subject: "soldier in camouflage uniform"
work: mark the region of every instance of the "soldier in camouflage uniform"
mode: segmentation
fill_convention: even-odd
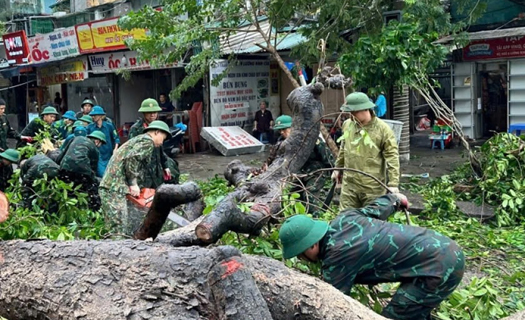
[[[398,188],[400,171],[398,147],[396,139],[392,130],[384,121],[376,117],[373,111],[374,105],[365,93],[357,92],[347,96],[345,105],[341,106],[341,111],[352,113],[354,118],[345,121],[343,125],[343,139],[335,165],[339,168],[346,168],[357,169],[370,174],[388,185],[393,193],[399,192]],[[342,186],[340,200],[340,210],[362,207],[384,194],[385,190],[372,179],[358,173],[347,171],[342,172],[334,171],[332,175],[332,179],[342,181]]]
[[[308,211],[316,215],[323,210],[323,205],[319,198],[326,181],[329,180],[329,172],[310,176],[301,180],[302,186],[294,186],[291,191],[294,192],[299,192],[301,201],[308,201]],[[327,148],[323,139],[319,136],[313,151],[306,162],[301,169],[301,174],[307,174],[319,169],[333,167],[334,162],[333,157]],[[277,118],[274,129],[280,131],[280,136],[276,144],[272,148],[269,156],[266,162],[263,166],[264,171],[275,160],[282,143],[291,133],[292,120],[291,116],[283,115]],[[308,191],[308,198],[305,192],[301,192],[303,184]],[[292,182],[298,184],[297,180]]]
[[[59,166],[52,160],[48,157],[42,154],[38,154],[26,160],[22,160],[20,163],[20,170],[21,168],[20,176],[22,180],[22,194],[24,201],[24,207],[30,207],[33,200],[37,195],[32,188],[33,182],[38,179],[42,179],[46,176],[48,181],[58,176],[59,172]]]
[[[54,107],[46,107],[41,114],[40,117],[36,118],[27,125],[21,133],[22,136],[27,137],[26,139],[21,139],[32,143],[32,139],[40,132],[49,131],[51,135],[51,140],[57,140],[60,136],[58,132],[52,125],[55,120],[58,113]],[[18,143],[17,148],[25,146],[25,143]]]
[[[21,135],[11,127],[8,119],[5,114],[6,104],[4,100],[0,98],[0,153],[8,149],[7,138],[19,140],[21,139]]]
[[[454,241],[432,230],[417,227],[385,222],[388,217],[399,209],[408,207],[408,202],[405,196],[400,194],[388,194],[380,197],[364,208],[343,211],[329,224],[323,221],[316,221],[304,215],[297,215],[286,220],[280,230],[279,235],[283,248],[283,258],[288,259],[296,256],[309,261],[321,261],[323,279],[347,295],[354,284],[366,284],[373,285],[386,282],[401,282],[400,286],[388,305],[383,310],[382,315],[390,319],[407,320],[417,320],[430,319],[430,312],[451,294],[461,281],[464,270],[464,256],[462,251]]]
[[[128,194],[134,197],[139,197],[142,186],[139,184],[140,176],[144,175],[155,148],[161,146],[163,142],[166,138],[171,136],[168,126],[163,121],[153,121],[148,127],[144,129],[145,133],[134,138],[128,141],[117,150],[109,162],[106,172],[103,177],[99,187],[99,192],[102,203],[102,211],[104,214],[108,225],[114,233],[122,235],[131,236],[143,220],[144,216],[137,215],[133,215],[128,212],[126,195]]]
[[[76,120],[77,122],[77,119],[74,112],[72,111],[68,111],[61,117],[63,118],[53,123],[53,127],[57,130],[60,135],[60,138],[63,139],[67,138],[67,136],[73,132],[73,125]]]
[[[105,136],[101,131],[96,131],[85,137],[79,136],[74,138],[61,153],[57,160],[60,166],[60,179],[67,182],[72,182],[76,185],[81,185],[80,191],[89,194],[89,205],[91,209],[95,211],[100,208],[100,199],[98,195],[98,181],[96,178],[96,172],[98,167],[99,155],[98,149],[102,144],[106,143]]]
[[[180,173],[178,167],[178,163],[173,159],[167,156],[164,151],[162,145],[154,150],[147,172],[142,178],[141,184],[146,188],[156,188],[163,183],[176,184],[179,182]],[[129,138],[131,139],[143,133],[145,128],[153,121],[157,120],[158,114],[162,110],[155,99],[145,99],[142,103],[139,112],[143,113],[143,118],[138,120],[130,129]]]
[[[0,191],[4,192],[10,185],[9,182],[13,173],[13,169],[12,164],[14,163],[18,163],[19,159],[19,152],[13,149],[8,149],[1,153],[0,154]]]

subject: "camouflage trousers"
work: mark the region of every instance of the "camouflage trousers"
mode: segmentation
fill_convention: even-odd
[[[132,237],[136,230],[137,231],[144,219],[147,212],[137,208],[128,201],[125,194],[118,192],[112,192],[103,188],[99,188],[99,193],[101,201],[101,209],[105,218],[106,224],[110,229],[111,233],[118,237]]]

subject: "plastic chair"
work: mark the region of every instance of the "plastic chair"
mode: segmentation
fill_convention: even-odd
[[[200,146],[200,133],[202,128],[203,112],[202,113],[203,106],[203,102],[195,102],[192,107],[192,108],[189,112],[188,135],[189,136],[190,152],[195,153],[197,152],[196,144],[199,143]]]
[[[441,150],[444,150],[445,149],[444,140],[442,136],[441,138],[433,139],[432,144],[432,148],[433,150],[436,146],[436,142],[439,142],[441,145]]]

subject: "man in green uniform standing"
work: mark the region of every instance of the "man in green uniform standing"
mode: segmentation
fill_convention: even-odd
[[[8,119],[5,113],[6,107],[6,102],[2,99],[0,99],[0,153],[8,149],[7,138],[16,139],[17,141],[21,139],[21,135],[11,127]]]
[[[59,132],[61,139],[65,139],[68,135],[72,133],[73,129],[73,125],[76,120],[77,122],[77,119],[74,112],[72,111],[68,111],[61,117],[63,118],[59,120],[55,122],[54,121],[53,127]]]
[[[0,154],[0,191],[4,192],[10,185],[8,181],[10,180],[13,173],[13,169],[12,164],[14,163],[18,163],[19,159],[19,154],[17,150],[12,149],[8,149],[1,153]]]
[[[308,190],[308,196],[304,191],[302,187],[293,187],[291,192],[299,192],[301,201],[307,202],[308,211],[315,214],[323,210],[323,205],[319,198],[322,189],[325,183],[329,178],[329,172],[310,176],[301,180],[302,185]],[[321,137],[319,136],[313,151],[301,169],[301,174],[307,174],[322,168],[333,168],[333,158]],[[271,149],[269,157],[263,166],[263,170],[266,170],[269,165],[274,161],[277,156],[282,143],[286,139],[291,135],[292,117],[285,115],[281,115],[276,119],[274,129],[280,131],[280,136],[277,142]],[[292,182],[298,184],[297,180]]]
[[[169,129],[166,123],[159,121],[152,121],[144,131],[145,133],[134,138],[128,141],[117,150],[109,162],[106,172],[103,177],[99,187],[99,192],[102,203],[102,211],[104,214],[107,222],[112,231],[121,235],[131,236],[135,230],[143,220],[144,216],[130,216],[128,213],[126,195],[130,195],[134,197],[138,197],[142,186],[139,185],[140,177],[145,174],[154,149],[160,147],[165,139],[171,136]]]
[[[313,262],[321,261],[323,279],[345,294],[350,294],[353,284],[367,284],[372,285],[388,282],[401,282],[390,302],[383,310],[382,315],[390,319],[405,320],[430,320],[430,312],[450,295],[459,284],[463,276],[465,262],[463,252],[454,241],[432,230],[413,226],[406,226],[385,221],[388,217],[399,209],[408,207],[408,200],[403,194],[388,194],[380,197],[363,208],[342,211],[330,224],[323,221],[316,221],[304,215],[296,215],[285,221],[280,230],[279,235],[283,248],[283,257],[287,259],[297,256],[302,259]]]
[[[146,188],[153,188],[155,189],[163,183],[178,184],[180,173],[178,167],[178,163],[174,160],[166,155],[161,145],[153,152],[150,164],[146,173],[141,177],[142,181],[141,184]],[[129,138],[131,139],[143,133],[150,123],[158,119],[158,112],[163,111],[156,100],[150,98],[144,100],[141,105],[139,112],[143,114],[143,118],[138,120],[130,129]]]
[[[81,106],[81,110],[80,111],[76,113],[76,118],[79,119],[85,116],[89,116],[90,113],[95,105],[95,103],[90,99],[86,99],[82,102]]]
[[[352,117],[343,124],[343,138],[338,156],[335,165],[339,168],[348,168],[361,170],[375,177],[388,185],[393,193],[399,192],[398,188],[400,171],[399,166],[399,157],[397,141],[391,128],[383,121],[375,116],[373,110],[375,106],[364,93],[356,92],[347,96],[345,105],[341,106],[341,111],[351,113]],[[334,171],[331,179],[343,182],[340,199],[340,210],[351,208],[361,208],[386,192],[377,182],[370,178],[358,173],[347,171],[342,172]]]
[[[41,132],[49,131],[51,135],[52,140],[59,138],[59,133],[52,125],[55,120],[58,113],[54,107],[48,106],[42,112],[39,117],[31,121],[24,129],[21,133],[21,135],[28,138],[22,139],[28,142],[32,142],[32,140],[35,136]],[[24,146],[20,145],[16,147]]]
[[[98,149],[102,144],[106,143],[105,135],[99,131],[95,131],[86,137],[80,136],[74,138],[61,153],[57,160],[60,166],[60,175],[62,180],[68,182],[72,182],[76,185],[82,185],[80,191],[89,194],[89,207],[96,211],[100,208],[100,199],[98,195],[98,182],[96,178],[96,174],[98,166],[99,157],[99,153]]]

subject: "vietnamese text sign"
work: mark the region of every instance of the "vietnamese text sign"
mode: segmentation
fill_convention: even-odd
[[[517,36],[515,37],[510,37],[473,41],[463,49],[463,56],[465,61],[495,59],[501,59],[519,57],[525,57],[525,36]]]
[[[9,64],[22,64],[28,62],[29,48],[27,39],[25,31],[23,30],[7,34],[5,34],[2,36],[4,43],[6,53],[6,57]]]
[[[148,61],[139,60],[137,51],[127,51],[125,52],[118,52],[90,55],[88,59],[93,73],[97,74],[114,72],[120,69],[133,70],[137,71],[140,70],[145,70],[154,69],[149,63]],[[176,67],[178,64],[172,64],[159,66],[156,68],[169,68]]]
[[[259,104],[262,100],[266,101],[269,97],[270,69],[270,61],[266,60],[245,60],[237,61],[235,66],[228,66],[229,62],[226,60],[216,60],[214,64],[210,69],[210,78],[214,79],[227,69],[227,73],[217,86],[210,85],[211,122],[212,126],[236,126],[251,125],[256,111],[259,109]]]
[[[264,145],[258,140],[238,126],[233,126],[229,127],[204,127],[201,132],[201,136],[211,144],[225,156],[244,154],[259,152],[264,148]]]
[[[45,34],[38,34],[33,37],[28,39],[29,46],[31,54],[30,55],[30,59],[32,63],[39,63],[43,62],[61,60],[69,57],[73,57],[79,55],[79,51],[77,39],[74,27],[65,28],[65,29]]]
[[[118,17],[105,20],[96,21],[77,25],[75,26],[77,35],[79,48],[81,53],[88,53],[126,49],[125,40],[128,39],[145,39],[147,33],[145,29],[122,30],[118,25]]]
[[[38,68],[37,71],[37,84],[40,86],[48,86],[58,84],[71,82],[82,81],[88,77],[87,68],[87,61],[85,57],[80,59],[60,63],[60,64]]]

